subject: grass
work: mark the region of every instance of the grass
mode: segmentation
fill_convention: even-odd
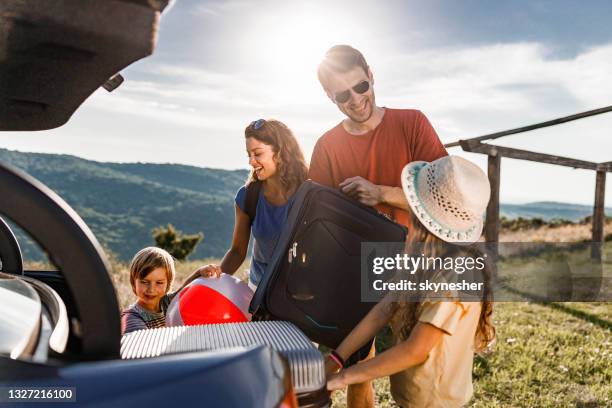
[[[508,285],[509,289],[499,288],[495,291],[497,300],[517,300],[582,301],[602,301],[612,299],[612,242],[606,242],[603,248],[603,258],[601,262],[595,261],[591,258],[592,253],[590,244],[577,244],[572,250],[568,244],[557,244],[541,246],[539,254],[523,255],[515,254],[497,263],[497,280],[499,285]],[[523,245],[522,248],[532,252],[537,248]],[[504,247],[505,250],[518,250],[518,246],[514,248]]]
[[[492,353],[485,357],[476,357],[473,371],[474,395],[470,407],[612,407],[612,330],[590,321],[589,316],[612,323],[612,303],[560,303],[542,304],[527,302],[504,302],[496,304],[494,322],[497,329],[497,343]],[[385,378],[374,381],[378,407],[396,407],[389,393],[389,380]],[[334,407],[346,407],[345,392],[339,391],[333,394]],[[378,340],[377,348],[379,352],[388,347],[388,332],[384,331]]]
[[[503,407],[560,407],[565,406],[600,407],[612,405],[612,334],[609,328],[602,327],[569,311],[576,311],[595,316],[608,322],[612,321],[612,303],[565,303],[558,307],[554,304],[522,303],[497,303],[494,321],[498,331],[498,341],[494,351],[489,357],[476,359],[473,373],[474,377],[475,393],[472,406]]]

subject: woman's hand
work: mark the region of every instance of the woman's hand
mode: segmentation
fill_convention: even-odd
[[[196,271],[201,276],[207,278],[218,278],[220,277],[222,272],[220,267],[218,265],[212,264],[208,264],[198,268]]]
[[[346,382],[345,375],[345,371],[343,370],[338,373],[327,377],[327,390],[329,391],[333,391],[345,388],[348,384]]]

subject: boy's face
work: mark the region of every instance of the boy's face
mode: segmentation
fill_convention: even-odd
[[[137,279],[134,284],[134,290],[138,300],[138,304],[149,311],[155,312],[159,312],[159,303],[162,297],[167,293],[168,285],[166,271],[163,267],[158,267],[141,279]]]

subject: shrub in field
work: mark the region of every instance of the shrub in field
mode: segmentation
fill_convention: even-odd
[[[178,260],[184,260],[192,253],[203,238],[203,234],[201,233],[189,235],[184,234],[180,231],[174,228],[173,224],[169,224],[165,227],[161,226],[153,229],[152,234],[156,246],[165,250]]]
[[[500,221],[500,225],[503,230],[512,231],[511,232],[535,229],[546,227],[554,228],[579,224],[583,221],[576,223],[570,220],[560,218],[556,218],[546,221],[541,218],[525,218],[521,217],[510,219],[501,216]]]

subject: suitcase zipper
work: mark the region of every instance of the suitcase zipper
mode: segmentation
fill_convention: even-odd
[[[311,192],[307,192],[304,200],[296,218],[300,220],[306,210],[308,204],[313,194],[308,194]],[[289,248],[289,262],[291,263],[292,260],[291,257],[292,254],[295,258],[297,255],[297,242],[294,242],[293,248]],[[298,227],[298,223],[295,223],[291,231],[291,236],[293,236]],[[269,297],[269,292],[270,291],[266,290],[265,297],[266,303],[268,303]],[[274,278],[275,278],[278,273],[276,270],[275,272],[268,281],[269,282]],[[301,223],[306,225],[307,220]]]
[[[305,204],[309,203],[312,195],[307,192],[301,208],[296,218],[299,219],[302,217],[303,213],[307,207]],[[267,287],[264,296],[263,303],[268,304],[270,295]],[[261,302],[257,308],[252,313],[252,317],[258,314],[262,306]],[[275,271],[273,275],[267,280],[266,285],[274,279],[278,273]],[[294,233],[298,227],[297,222],[291,231],[291,237]],[[271,316],[269,310],[265,306],[266,314],[267,316]],[[296,255],[297,253],[297,243],[294,243],[296,247]]]

